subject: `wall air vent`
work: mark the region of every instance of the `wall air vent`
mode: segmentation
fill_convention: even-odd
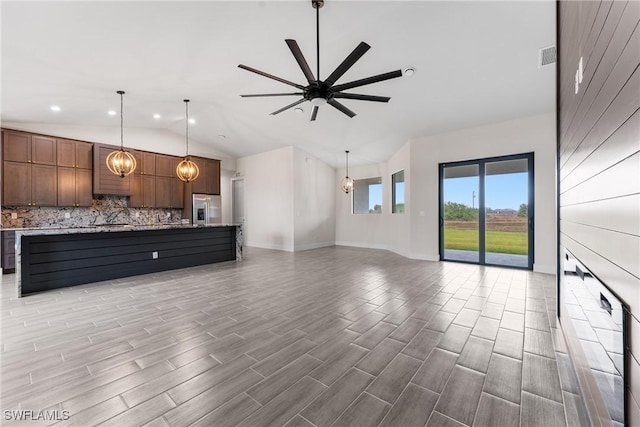
[[[558,62],[557,61],[557,52],[556,47],[557,46],[553,45],[548,47],[540,49],[539,51],[538,68]]]

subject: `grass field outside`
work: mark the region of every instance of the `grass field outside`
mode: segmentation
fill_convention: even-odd
[[[521,255],[527,255],[528,249],[527,219],[514,217],[504,218],[487,217],[487,229],[485,233],[486,252]],[[444,240],[445,249],[475,251],[479,251],[479,242],[478,221],[446,221],[445,226]]]

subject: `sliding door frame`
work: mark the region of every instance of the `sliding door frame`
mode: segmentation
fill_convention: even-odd
[[[533,270],[534,259],[535,196],[534,152],[477,159],[443,163],[439,163],[439,243],[440,261],[444,261],[513,268],[528,270]],[[485,176],[486,163],[493,163],[503,161],[527,159],[528,177],[528,258],[527,267],[506,266],[486,263],[486,235]],[[444,212],[444,172],[446,167],[461,166],[478,165],[479,191],[478,197],[479,245],[479,262],[445,259],[444,236],[445,227]]]

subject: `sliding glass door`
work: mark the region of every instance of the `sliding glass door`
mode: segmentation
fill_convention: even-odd
[[[454,261],[532,269],[533,262],[533,153],[460,162],[440,164],[440,256],[442,260]]]

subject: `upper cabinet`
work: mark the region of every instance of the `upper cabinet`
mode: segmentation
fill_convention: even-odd
[[[50,165],[56,165],[56,139],[54,138],[31,134],[23,132],[3,130],[3,160],[10,161]]]
[[[3,198],[2,205],[7,206],[57,206],[56,139],[22,132],[2,130],[3,170]]]
[[[92,153],[93,144],[85,142],[65,139],[57,139],[57,165],[59,166],[86,169],[92,169],[93,162]]]
[[[133,153],[136,159],[137,165],[134,173],[142,175],[156,175],[156,155],[155,153],[138,150],[134,150]]]
[[[156,176],[169,177],[173,177],[176,175],[174,163],[176,165],[181,160],[177,157],[173,156],[158,154],[156,156]]]
[[[220,162],[219,160],[196,157],[192,157],[192,160],[198,165],[200,173],[197,179],[191,183],[191,193],[202,194],[220,195]]]

